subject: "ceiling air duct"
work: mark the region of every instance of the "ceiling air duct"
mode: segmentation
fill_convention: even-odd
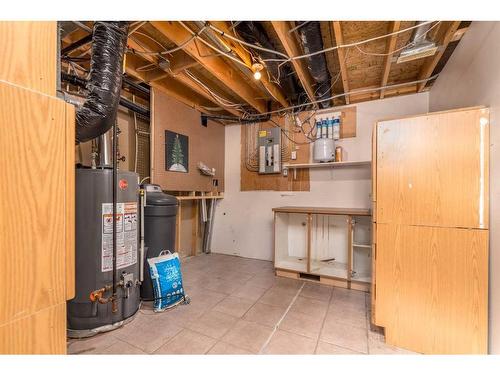
[[[76,113],[76,138],[78,142],[85,142],[106,133],[114,124],[119,101],[122,84],[122,66],[127,40],[128,22],[96,22],[93,27],[92,42],[92,49],[90,65],[90,76],[87,85],[88,94],[86,100]]]
[[[401,63],[411,61],[429,56],[431,56],[435,54],[438,48],[435,43],[427,39],[426,35],[432,25],[430,23],[420,22],[420,26],[415,29],[412,36],[410,43],[408,47],[402,50],[397,60],[397,63]]]
[[[316,83],[315,88],[315,100],[324,100],[319,104],[323,108],[329,107],[330,103],[324,99],[331,96],[331,79],[327,65],[325,54],[323,53],[307,57],[308,68],[312,77]],[[306,54],[314,53],[323,50],[320,21],[310,21],[309,23],[301,22],[301,26],[299,32],[300,37]]]

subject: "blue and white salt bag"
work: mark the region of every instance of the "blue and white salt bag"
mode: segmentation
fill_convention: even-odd
[[[154,297],[154,312],[160,312],[170,308],[186,300],[185,293],[183,286],[181,268],[179,257],[177,253],[172,254],[170,251],[162,251],[158,257],[148,259],[149,269],[153,287]]]

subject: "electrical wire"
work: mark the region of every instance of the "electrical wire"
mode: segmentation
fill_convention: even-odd
[[[259,46],[255,44],[249,43],[243,40],[226,33],[213,25],[207,22],[208,26],[209,27],[221,35],[246,46],[259,50],[275,54],[276,55],[281,56],[286,59],[290,58],[289,57],[289,56],[285,54],[278,51]]]
[[[204,89],[219,103],[224,107],[231,108],[233,108],[243,113],[247,113],[246,112],[243,108],[242,104],[235,103],[228,100],[220,96],[214,92],[206,85],[202,82],[188,70],[186,68],[185,72],[188,76]]]
[[[377,40],[400,34],[434,22],[435,21],[427,21],[413,26],[390,33],[379,36],[374,37],[356,42],[340,45],[330,47],[317,51],[306,54],[290,57],[286,60],[282,59],[264,59],[265,62],[270,61],[285,63],[295,60],[303,59],[324,53],[336,50],[336,49],[353,47],[371,42]]]
[[[413,42],[409,42],[409,43],[403,46],[388,53],[373,53],[364,51],[357,45],[355,46],[358,51],[363,54],[371,56],[387,56],[392,55],[408,47],[415,45],[415,43]],[[422,37],[426,35],[438,25],[442,22],[441,21],[437,21],[434,25],[431,26],[428,30],[421,34],[423,36]]]
[[[199,36],[204,30],[206,27],[205,25],[197,34],[193,31],[186,25],[181,21],[177,21],[193,36],[191,37],[195,38],[204,44],[208,47],[224,56],[241,65],[251,70],[251,66],[250,68],[246,63],[241,60],[236,58],[230,54],[226,52],[221,50],[205,40]]]
[[[354,90],[347,92],[334,95],[327,98],[311,101],[305,104],[310,105],[329,101],[333,99],[350,95],[354,95],[367,92],[371,92],[385,90],[393,88],[402,87],[411,85],[430,81],[438,77],[439,73],[427,78],[419,80],[396,84],[381,86],[380,87],[368,88]],[[282,109],[265,112],[257,115],[250,114],[250,118],[257,116],[262,116],[276,114],[285,111],[287,111],[302,107],[305,105],[303,104],[291,106]]]

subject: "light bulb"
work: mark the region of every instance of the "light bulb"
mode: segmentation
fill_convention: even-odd
[[[259,80],[261,79],[261,75],[260,71],[255,71],[253,75],[255,80]]]

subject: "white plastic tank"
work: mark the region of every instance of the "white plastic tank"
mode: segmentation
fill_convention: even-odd
[[[334,160],[335,156],[335,151],[334,140],[331,138],[321,138],[315,140],[313,148],[313,157],[314,161],[319,162],[328,162]]]

